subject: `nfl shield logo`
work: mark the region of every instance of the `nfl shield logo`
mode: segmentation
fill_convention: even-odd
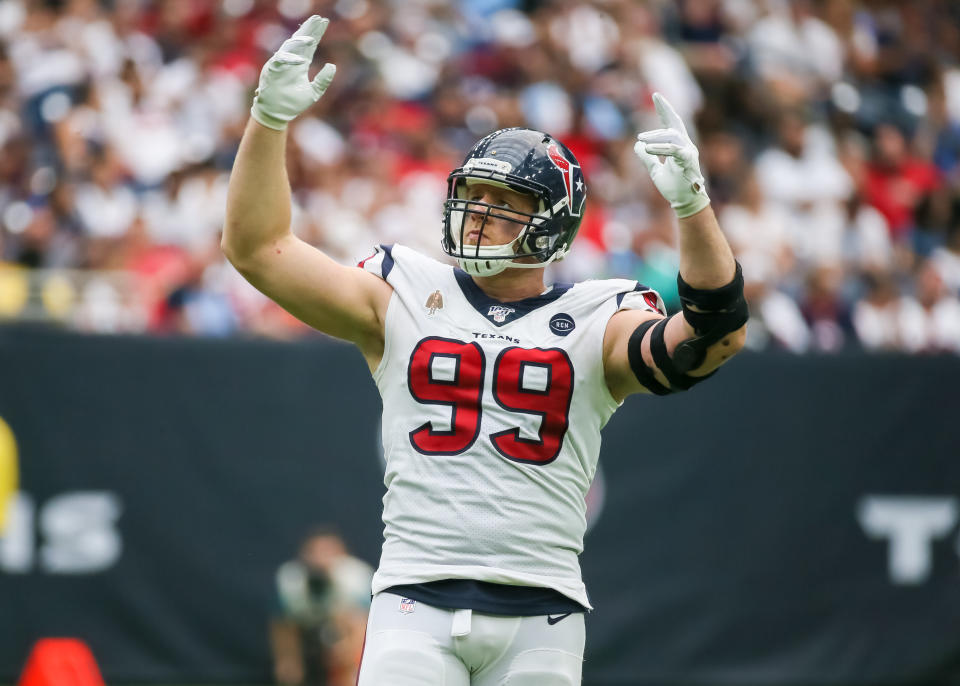
[[[493,318],[494,322],[501,323],[505,322],[506,317],[515,312],[516,309],[500,305],[494,305],[489,308],[488,316]]]
[[[407,614],[414,612],[416,601],[408,598],[401,598],[399,605],[399,612]]]

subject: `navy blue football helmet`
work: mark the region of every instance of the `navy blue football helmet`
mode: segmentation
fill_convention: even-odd
[[[509,128],[496,131],[481,139],[467,154],[462,165],[449,174],[442,243],[445,252],[455,258],[465,272],[478,276],[493,275],[508,267],[539,268],[564,256],[569,250],[579,228],[585,207],[586,189],[580,165],[565,145],[548,134],[524,128]],[[497,206],[469,199],[468,188],[473,182],[494,185],[534,196],[537,209],[533,214],[510,209],[511,217],[500,215]],[[464,244],[465,230],[468,215],[481,215],[480,236],[489,216],[516,222],[520,227],[517,237],[505,245]]]

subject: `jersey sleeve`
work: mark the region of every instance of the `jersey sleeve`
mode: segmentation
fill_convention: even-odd
[[[646,311],[665,316],[668,314],[663,300],[658,292],[639,283],[635,283],[635,287],[631,290],[620,292],[617,296],[617,311],[634,309]]]
[[[381,244],[374,247],[373,253],[358,262],[357,266],[381,278],[386,281],[394,266],[393,249],[394,245],[387,245]]]

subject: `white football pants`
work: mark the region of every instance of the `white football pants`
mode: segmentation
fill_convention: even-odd
[[[436,608],[419,602],[403,602],[400,596],[380,592],[372,600],[358,686],[580,686],[585,634],[583,613],[550,616],[508,617],[477,613],[470,610],[449,610]]]

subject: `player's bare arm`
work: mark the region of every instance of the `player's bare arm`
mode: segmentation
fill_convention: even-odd
[[[655,93],[654,100],[664,128],[639,134],[635,151],[644,163],[659,191],[671,204],[678,216],[680,263],[678,287],[684,311],[667,318],[636,310],[624,310],[611,317],[604,336],[604,359],[606,380],[613,396],[620,400],[633,393],[648,392],[663,394],[687,389],[704,379],[743,347],[748,314],[743,295],[742,275],[709,203],[699,166],[698,153],[678,115],[661,95]]]
[[[393,290],[385,281],[361,269],[341,265],[291,232],[291,197],[285,162],[287,124],[321,97],[335,75],[335,65],[325,65],[311,82],[306,76],[317,45],[329,21],[313,15],[290,37],[262,69],[259,87],[231,174],[222,244],[226,257],[251,284],[304,322],[325,333],[358,344],[372,369],[379,362],[383,349],[385,313]]]

